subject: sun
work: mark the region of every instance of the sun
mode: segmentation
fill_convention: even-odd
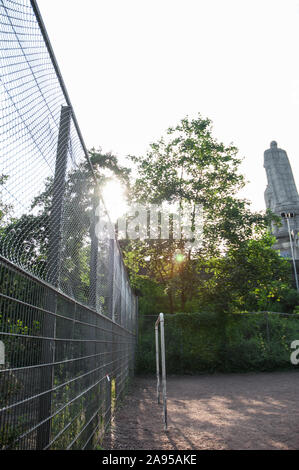
[[[185,257],[183,253],[177,252],[175,254],[175,261],[180,264],[181,263],[185,260]]]
[[[112,222],[116,222],[118,218],[125,214],[128,208],[125,196],[125,188],[118,180],[114,179],[106,183],[102,190],[102,196],[110,218]]]

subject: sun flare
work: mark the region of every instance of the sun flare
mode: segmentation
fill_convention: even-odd
[[[112,222],[116,222],[118,218],[122,216],[126,212],[128,207],[125,196],[125,189],[123,185],[119,181],[115,180],[111,180],[103,187],[102,191],[102,195],[107,209]]]

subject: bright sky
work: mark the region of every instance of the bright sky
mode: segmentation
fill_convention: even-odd
[[[195,116],[198,112],[214,121],[214,136],[228,144],[232,141],[240,150],[240,155],[245,158],[242,171],[250,182],[243,195],[252,201],[254,209],[264,210],[265,171],[263,167],[263,153],[272,140],[277,140],[279,146],[287,151],[299,189],[299,0],[84,0],[37,0],[74,107],[87,147],[102,147],[103,151],[112,151],[122,160],[126,155],[144,153],[150,142],[159,138],[170,125],[174,125],[186,115]]]

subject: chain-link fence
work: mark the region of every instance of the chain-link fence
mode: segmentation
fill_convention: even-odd
[[[122,392],[133,369],[136,333],[137,300],[131,289],[119,245],[114,236],[109,216],[100,197],[96,170],[91,163],[65,86],[36,3],[28,0],[0,0],[0,156],[1,160],[0,179],[0,339],[5,348],[4,363],[0,368],[0,448],[36,449],[83,449],[94,447],[108,426],[115,401]]]

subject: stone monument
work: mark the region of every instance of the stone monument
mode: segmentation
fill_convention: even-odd
[[[276,238],[275,249],[279,250],[281,255],[285,257],[291,257],[291,248],[287,222],[286,218],[280,216],[283,214],[289,214],[293,215],[289,219],[290,230],[292,236],[295,259],[299,259],[299,242],[298,238],[299,226],[299,197],[293,175],[292,171],[286,151],[278,148],[276,142],[272,141],[269,149],[264,152],[264,167],[266,171],[268,184],[265,193],[265,199],[266,207],[281,218],[282,226],[278,228],[276,224],[272,224],[272,233]]]

